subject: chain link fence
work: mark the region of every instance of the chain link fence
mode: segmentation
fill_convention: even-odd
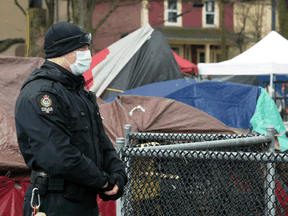
[[[118,215],[205,215],[288,215],[288,208],[286,209],[288,202],[287,190],[288,158],[286,154],[274,152],[274,128],[271,129],[267,136],[262,135],[198,134],[169,134],[133,133],[126,131],[125,147],[120,149],[119,152],[125,165],[129,180],[125,188],[123,197],[118,201],[117,208]]]

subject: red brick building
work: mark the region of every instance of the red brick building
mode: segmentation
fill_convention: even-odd
[[[97,52],[104,49],[121,38],[123,36],[149,23],[154,28],[158,30],[162,33],[173,50],[185,58],[195,63],[204,62],[219,62],[221,55],[221,45],[219,22],[220,24],[219,8],[218,1],[208,0],[203,1],[204,7],[193,7],[191,2],[184,0],[143,0],[141,3],[117,8],[104,23],[97,32],[94,38],[94,47]],[[229,51],[229,47],[235,45],[235,41],[237,37],[234,32],[233,17],[233,5],[226,4],[224,8],[225,22],[227,33],[226,35],[227,41],[226,45]],[[93,25],[96,25],[107,13],[114,5],[106,2],[106,3],[97,4],[93,16]],[[127,1],[121,3],[127,5]],[[176,16],[183,13],[183,16]]]

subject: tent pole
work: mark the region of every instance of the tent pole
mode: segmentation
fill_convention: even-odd
[[[273,79],[274,81],[273,77],[273,73],[271,73],[270,76],[270,93],[271,99],[273,96],[272,94],[273,90]]]

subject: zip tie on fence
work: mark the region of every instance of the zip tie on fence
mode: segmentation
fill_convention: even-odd
[[[185,157],[184,155],[183,157],[185,161],[187,165],[188,163],[188,162]]]

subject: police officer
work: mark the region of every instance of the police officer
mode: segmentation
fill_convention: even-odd
[[[40,194],[40,211],[46,213],[47,216],[78,216],[82,215],[89,216],[98,215],[98,207],[96,199],[98,193],[103,200],[115,200],[122,196],[123,188],[127,181],[123,163],[119,158],[112,144],[104,130],[95,94],[84,90],[85,81],[82,74],[88,70],[92,59],[89,47],[92,41],[91,35],[72,23],[64,22],[58,22],[51,26],[46,33],[44,41],[45,60],[40,69],[35,69],[23,85],[16,103],[15,116],[18,142],[21,152],[28,167],[32,169],[31,183],[26,192],[24,202],[24,216],[31,216],[34,206],[38,205],[37,195]],[[34,196],[31,202],[32,190]]]

